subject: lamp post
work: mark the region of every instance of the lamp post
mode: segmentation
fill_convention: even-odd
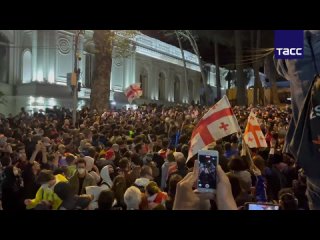
[[[78,47],[80,35],[81,34],[84,32],[81,30],[76,30],[75,38],[75,42],[74,61],[74,69],[71,83],[73,91],[73,106],[72,121],[73,127],[76,127],[77,114],[78,96],[78,82],[80,74],[80,68],[78,68],[78,60],[82,60],[81,59],[78,54]]]

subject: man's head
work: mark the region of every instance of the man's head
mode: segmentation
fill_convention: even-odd
[[[146,187],[146,194],[148,197],[152,196],[157,193],[161,192],[161,191],[156,182],[152,181],[150,181],[148,185]]]
[[[128,158],[122,158],[119,162],[119,166],[122,171],[128,172],[130,169],[129,162]]]
[[[112,207],[114,200],[115,197],[113,191],[109,190],[103,190],[100,194],[98,200],[98,209],[101,210],[110,210]]]
[[[141,192],[138,187],[132,186],[125,191],[124,196],[124,201],[127,206],[127,209],[131,209],[138,210],[139,208],[140,202],[141,204],[142,198]]]
[[[56,182],[55,177],[52,171],[50,170],[41,170],[39,174],[37,179],[37,183],[43,187],[41,188],[45,188],[44,189],[52,187]]]
[[[54,191],[60,199],[64,201],[65,200],[71,197],[72,195],[72,188],[70,184],[66,182],[60,182],[56,184],[54,188]]]
[[[146,165],[141,168],[140,177],[145,178],[149,178],[147,179],[151,180],[153,179],[153,175],[152,168],[149,166]]]
[[[58,146],[58,151],[62,154],[64,154],[66,150],[66,149],[65,145],[61,144]]]
[[[81,175],[81,176],[86,174],[86,161],[82,158],[78,160],[77,163],[77,170],[79,175]]]
[[[8,156],[4,156],[0,158],[1,166],[3,167],[7,167],[11,165],[12,163],[11,158]]]
[[[113,144],[112,147],[113,151],[115,152],[119,152],[119,145],[117,144]]]
[[[144,143],[140,143],[136,145],[135,148],[136,153],[140,155],[145,155],[146,153],[146,147]]]
[[[177,161],[177,165],[178,169],[184,168],[186,164],[186,159],[184,155],[182,154],[184,153],[179,152],[175,152],[173,153],[176,163]]]

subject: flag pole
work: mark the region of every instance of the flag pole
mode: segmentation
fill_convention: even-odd
[[[250,163],[249,169],[250,168],[254,166],[254,164],[250,148],[249,148],[244,139],[244,137],[242,133],[241,132],[242,144],[242,148],[245,148],[245,152],[247,152],[249,157]]]
[[[234,113],[233,115],[236,119],[238,130],[238,131],[240,134],[240,136],[242,140],[242,148],[244,147],[246,152],[247,152],[249,157],[250,163],[249,169],[250,168],[254,166],[254,165],[252,157],[250,148],[249,148],[244,139],[244,136],[238,122],[238,120],[235,116]],[[227,96],[225,94],[224,97],[225,95],[229,105],[231,106],[231,105]],[[231,110],[232,112],[232,107]]]

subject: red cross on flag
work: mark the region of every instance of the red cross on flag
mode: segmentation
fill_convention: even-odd
[[[193,131],[191,139],[191,143],[188,156],[188,160],[196,154],[200,150],[217,140],[241,130],[238,124],[237,120],[232,111],[228,98],[225,96],[212,107],[209,110],[202,118],[197,125]]]
[[[267,147],[267,145],[265,137],[261,130],[260,126],[256,117],[254,113],[251,110],[248,120],[244,135],[244,139],[249,148],[263,148]]]
[[[134,99],[140,98],[142,94],[142,90],[140,86],[140,83],[133,83],[135,84],[131,84],[126,90],[125,88],[125,94],[128,99],[128,102],[131,104]]]

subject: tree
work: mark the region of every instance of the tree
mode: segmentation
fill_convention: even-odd
[[[243,70],[242,59],[243,57],[242,50],[241,31],[239,30],[235,30],[235,40],[236,60],[236,79],[237,85],[236,83],[237,89],[237,104],[241,106],[245,106],[247,105],[247,101],[246,86],[243,76]]]
[[[207,84],[206,77],[204,71],[203,64],[201,58],[200,53],[196,39],[196,37],[194,33],[190,30],[175,30],[176,34],[181,37],[189,41],[189,42],[192,47],[192,48],[198,59],[200,70],[202,81],[201,81],[203,85],[205,97],[208,101],[208,97],[209,97],[206,90],[207,88]],[[207,101],[205,101],[205,105],[207,102]]]
[[[189,95],[188,80],[187,69],[185,57],[184,52],[182,45],[181,37],[180,36],[177,30],[175,30],[175,32],[179,45],[180,50],[182,55],[182,57],[184,68],[184,74],[186,89],[186,90]],[[189,101],[191,102],[193,100],[192,96],[189,96]]]
[[[221,85],[220,76],[219,59],[219,45],[217,41],[214,42],[215,50],[215,58],[216,74],[216,79],[217,95],[217,99],[220,100],[221,98]]]
[[[95,109],[101,114],[105,109],[109,108],[110,88],[110,82],[112,63],[112,58],[116,57],[121,58],[125,58],[131,55],[134,51],[134,43],[133,38],[137,35],[137,31],[133,30],[116,30],[118,31],[110,30],[94,30],[93,38],[94,44],[94,48],[93,52],[95,55],[95,59],[94,74],[92,84],[90,99],[90,106],[92,110]]]
[[[260,63],[261,59],[259,59],[259,50],[261,42],[261,34],[260,30],[257,30],[256,32],[257,36],[256,45],[256,51],[252,51],[253,54],[255,54],[255,56],[253,56],[254,61],[256,61],[253,64],[255,80],[254,81],[254,105],[256,105],[259,103],[263,105],[264,103],[264,94],[260,78],[259,70],[261,62]],[[251,33],[254,37],[254,30],[252,30]],[[258,97],[258,91],[259,93],[259,100]],[[253,37],[252,40],[254,39]],[[253,46],[253,41],[252,44]]]
[[[270,88],[270,103],[273,104],[277,105],[280,103],[276,81],[277,74],[274,62],[273,61],[273,55],[271,54],[269,54],[265,59],[264,63],[265,73],[268,78],[270,82],[271,87]]]
[[[7,101],[4,96],[5,96],[3,92],[0,91],[0,104],[4,104],[3,105],[7,103]]]

